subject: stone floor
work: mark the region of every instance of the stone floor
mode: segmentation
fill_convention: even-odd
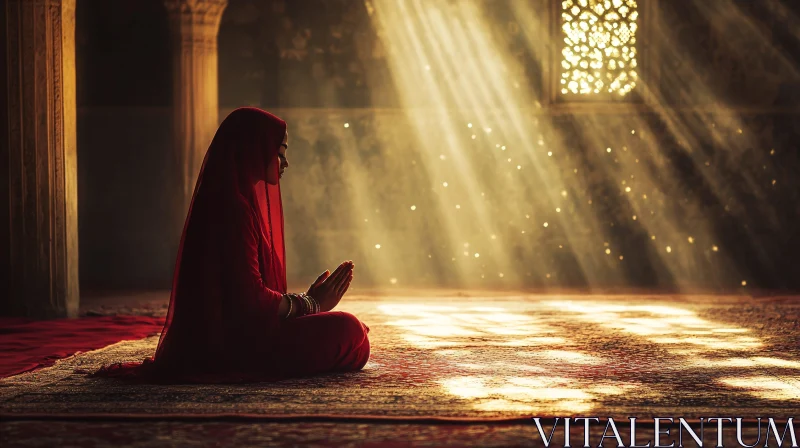
[[[359,316],[371,327],[372,358],[362,372],[272,383],[232,386],[131,386],[116,381],[87,378],[86,374],[106,363],[140,359],[151,354],[158,338],[125,342],[62,360],[52,367],[0,381],[0,413],[13,419],[0,424],[0,438],[21,446],[53,446],[41,441],[69,442],[75,446],[96,446],[103,441],[125,446],[214,445],[230,438],[238,444],[278,445],[315,444],[382,446],[393,440],[396,446],[503,446],[541,444],[536,427],[527,422],[530,417],[599,416],[613,419],[668,417],[694,419],[711,416],[785,419],[796,416],[800,403],[800,301],[796,297],[626,294],[622,295],[537,294],[436,291],[405,291],[392,293],[363,292],[350,295],[341,307]],[[100,296],[84,301],[86,314],[130,313],[157,314],[166,312],[166,293],[110,298]],[[462,424],[380,421],[384,418],[435,418],[470,419]],[[275,417],[302,418],[304,423],[259,421]],[[233,417],[253,418],[257,421],[231,422]],[[135,420],[144,416],[155,419],[147,423]],[[516,423],[489,420],[515,418]],[[169,420],[197,417],[203,421]]]

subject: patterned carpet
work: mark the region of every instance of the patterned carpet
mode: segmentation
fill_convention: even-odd
[[[139,423],[131,422],[23,422],[0,423],[0,447],[40,447],[49,448],[57,446],[84,447],[204,447],[208,446],[307,447],[369,447],[384,448],[412,446],[445,447],[489,447],[544,446],[537,428],[529,424],[500,425],[496,424],[451,425],[415,424],[302,423],[158,422]],[[572,428],[570,436],[571,447],[583,447],[584,429],[581,425]],[[643,428],[637,432],[636,443],[641,446],[654,439],[653,428]],[[735,430],[727,429],[722,434],[724,447],[738,447]],[[589,439],[592,446],[597,446],[602,436],[603,427],[591,426]],[[717,445],[717,433],[713,429],[704,433],[703,446],[712,447]],[[758,430],[745,427],[743,439],[749,446],[758,439]],[[552,447],[565,446],[563,429],[554,433]],[[621,429],[620,434],[626,446],[630,446],[628,433]],[[607,448],[617,446],[612,439],[604,441]],[[685,442],[686,447],[697,446],[691,441]],[[778,446],[771,437],[769,447]],[[788,440],[783,443],[784,447],[791,446]],[[763,429],[760,437],[766,437]]]
[[[110,362],[139,360],[153,353],[157,337],[125,342],[58,361],[54,366],[0,381],[0,414],[215,414],[447,417],[470,418],[600,415],[614,418],[668,416],[696,417],[712,415],[787,418],[796,413],[800,390],[800,303],[794,299],[755,299],[747,297],[689,296],[579,296],[451,295],[423,293],[408,296],[350,296],[342,308],[359,316],[371,328],[372,356],[364,371],[273,383],[229,386],[183,386],[129,385],[114,380],[90,378],[85,375]]]

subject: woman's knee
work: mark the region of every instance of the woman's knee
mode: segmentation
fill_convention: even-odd
[[[331,321],[331,327],[332,335],[336,335],[333,340],[338,339],[341,359],[336,370],[345,371],[356,371],[362,369],[367,362],[370,356],[370,344],[368,336],[369,329],[355,316],[346,312],[332,312],[328,314]]]
[[[368,334],[369,330],[355,315],[345,312],[332,312],[332,316],[335,320],[335,325],[337,328],[337,333],[345,336],[349,340],[353,341],[357,346],[363,343],[368,344]]]
[[[344,325],[350,337],[353,344],[351,370],[361,370],[366,364],[370,356],[370,342],[368,336],[369,328],[361,322],[358,318],[351,314],[342,312]]]
[[[368,337],[365,336],[364,340],[361,345],[357,349],[357,358],[358,358],[354,367],[354,370],[361,370],[367,363],[370,357],[370,343]]]

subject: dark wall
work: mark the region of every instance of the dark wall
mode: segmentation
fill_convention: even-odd
[[[169,108],[80,108],[78,114],[80,277],[83,286],[89,289],[128,288],[168,288],[173,268],[178,236],[174,234],[175,216],[171,209],[172,199],[170,186],[171,122],[172,115]]]
[[[76,12],[76,57],[77,61],[79,224],[81,286],[87,289],[168,287],[174,263],[175,236],[168,231],[170,220],[168,169],[170,162],[172,83],[168,24],[165,8],[160,0],[79,0]]]
[[[219,38],[220,107],[233,107],[241,105],[258,105],[268,108],[309,107],[382,107],[396,105],[390,88],[384,91],[384,83],[390,79],[384,53],[372,27],[365,3],[339,0],[262,1],[232,0],[223,17]]]
[[[77,98],[79,108],[110,107],[170,107],[172,102],[171,51],[166,10],[161,0],[78,0],[76,16]]]

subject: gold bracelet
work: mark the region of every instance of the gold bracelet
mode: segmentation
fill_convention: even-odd
[[[320,307],[318,302],[312,297],[304,293],[300,294],[303,298],[309,308],[309,314],[318,314],[320,311]]]
[[[293,308],[293,303],[291,295],[287,294],[283,295],[288,298],[289,304],[289,309],[284,319],[288,319],[291,315]]]
[[[320,312],[320,306],[318,302],[312,297],[311,296],[307,296],[308,298],[312,303],[312,307],[314,311],[314,314],[316,314]]]

